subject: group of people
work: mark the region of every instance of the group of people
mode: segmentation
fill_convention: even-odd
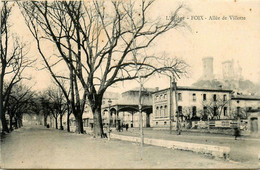
[[[122,124],[122,126],[121,126],[120,122],[117,126],[117,131],[121,132],[122,130],[123,132],[123,128],[127,129],[125,130],[128,131],[129,125],[127,124]]]

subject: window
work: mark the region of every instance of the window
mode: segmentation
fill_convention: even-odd
[[[182,101],[182,93],[178,93],[178,100],[181,101]]]
[[[193,101],[196,101],[196,94],[194,92],[192,96],[193,97]]]
[[[223,95],[223,101],[226,101],[227,100],[227,96],[225,95]]]
[[[227,116],[227,107],[224,107],[224,116]]]
[[[163,117],[164,115],[164,110],[162,105],[160,108],[160,117]]]
[[[240,107],[237,107],[237,113],[238,115],[240,111]]]
[[[214,107],[213,112],[214,110],[214,116],[217,116],[217,107]]]
[[[168,115],[167,105],[165,105],[164,108],[165,117],[169,116]]]
[[[182,115],[182,106],[178,106],[178,109],[179,115]]]
[[[164,99],[168,98],[167,97],[167,94],[164,94]]]
[[[206,98],[206,94],[203,94],[203,101],[204,101],[208,100]]]
[[[156,113],[155,117],[158,117],[159,115],[159,107],[157,105],[156,109]]]
[[[156,125],[158,125],[158,122],[156,122]]]
[[[168,124],[166,123],[168,122],[164,122],[164,125]]]
[[[217,97],[215,93],[213,96],[213,100],[216,101],[217,99]]]
[[[197,113],[196,106],[193,106],[192,109],[192,117],[196,117],[196,111]]]
[[[207,107],[204,106],[203,109],[204,114],[207,114]]]
[[[241,101],[237,100],[237,104],[238,103]]]

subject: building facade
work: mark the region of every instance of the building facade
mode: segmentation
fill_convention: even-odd
[[[260,109],[260,97],[256,96],[242,95],[234,95],[236,96],[232,96],[231,101],[232,108],[231,113],[234,116],[231,118],[235,118],[238,114],[241,118],[247,119],[248,117],[248,113],[253,110]]]
[[[154,92],[153,95],[153,124],[152,122],[153,127],[165,127],[169,126],[171,116],[172,121],[176,123],[177,118],[177,110],[179,114],[179,118],[181,121],[192,120],[196,120],[205,119],[208,114],[210,119],[216,118],[221,119],[228,119],[231,109],[231,94],[232,90],[216,89],[209,89],[190,87],[183,87],[179,86],[177,89],[176,95],[174,89],[172,95],[170,95],[170,88]],[[178,107],[176,109],[176,99],[177,97],[177,103]]]
[[[110,103],[107,102],[102,105],[102,116],[104,125],[108,125],[108,120],[110,120],[110,124],[112,127],[116,127],[119,123],[121,126],[128,124],[129,127],[139,127],[139,118],[140,120],[139,113],[139,89],[133,89],[122,93],[117,100],[113,100],[112,99]],[[156,89],[144,89],[141,94],[142,94],[142,111],[143,127],[150,127],[152,118],[151,119],[152,107],[152,92],[156,91],[154,90]]]

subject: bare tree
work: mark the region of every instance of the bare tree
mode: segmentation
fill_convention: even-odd
[[[40,94],[38,93],[34,93],[33,97],[29,100],[29,104],[28,102],[29,107],[26,113],[32,117],[34,114],[37,118],[37,120],[41,126],[42,125],[45,123],[43,123],[41,117],[42,119],[42,114],[40,113],[43,113],[42,110],[43,109],[41,101],[42,101],[40,97]]]
[[[208,129],[210,129],[210,125],[209,123],[210,119],[220,119],[220,117],[223,111],[224,107],[226,107],[230,101],[230,98],[229,100],[219,97],[221,96],[216,95],[216,97],[214,97],[209,100],[203,101],[202,104],[203,108],[204,109],[200,110],[201,118],[205,120],[206,118],[208,121]]]
[[[53,67],[59,64],[62,60],[62,56],[60,57],[58,56],[56,60],[52,63],[48,60],[49,56],[45,54],[41,44],[42,40],[47,39],[52,41],[51,37],[48,33],[48,28],[47,30],[43,29],[44,24],[39,24],[41,18],[37,17],[43,13],[37,13],[38,6],[34,3],[34,4],[27,3],[19,5],[24,7],[24,16],[29,29],[34,37],[37,43],[37,47],[41,56],[43,59],[46,67],[50,73],[55,82],[61,89],[67,101],[68,114],[67,117],[67,130],[70,131],[69,126],[69,117],[71,112],[73,113],[77,121],[76,120],[77,133],[83,133],[83,127],[82,116],[84,109],[85,104],[86,96],[85,94],[80,97],[80,89],[78,79],[73,68],[75,68],[75,62],[77,66],[78,65],[73,58],[73,53],[72,49],[71,36],[73,36],[75,32],[71,22],[63,18],[69,15],[65,11],[61,9],[60,3],[55,3],[46,10],[46,12],[52,10],[51,12],[59,12],[57,13],[53,13],[56,17],[60,17],[59,19],[63,27],[62,31],[65,35],[65,43],[67,43],[68,49],[67,54],[63,54],[67,56],[67,58],[65,58],[71,62],[66,62],[68,70],[68,77],[59,74],[55,72]],[[63,84],[64,80],[69,80],[69,89]],[[43,32],[45,37],[42,36],[39,31],[41,29],[47,32]],[[38,5],[43,4],[41,1]],[[51,28],[51,24],[47,23]],[[52,26],[56,27],[54,23]],[[66,70],[63,71],[66,72]]]
[[[220,117],[223,111],[224,107],[227,107],[229,102],[231,101],[229,100],[223,99],[218,96],[217,95],[216,100],[212,99],[205,101],[202,102],[202,106],[206,108],[207,110],[207,114],[208,114],[207,116],[211,119],[220,119]]]
[[[52,113],[55,120],[56,129],[58,129],[58,121],[57,119],[59,115],[60,117],[60,127],[61,131],[63,129],[62,122],[62,118],[66,110],[68,109],[67,106],[66,100],[63,93],[60,88],[55,87],[51,87],[47,89],[47,94],[49,98],[49,102],[53,105]]]
[[[80,127],[78,132],[83,133],[82,115],[87,98],[93,113],[94,121],[94,134],[101,137],[103,133],[103,128],[101,114],[102,97],[107,88],[116,83],[127,80],[132,80],[138,78],[135,66],[137,63],[139,69],[144,69],[149,70],[143,77],[147,77],[162,68],[154,66],[156,56],[148,59],[139,56],[136,64],[132,59],[132,51],[146,49],[161,35],[170,30],[182,27],[186,25],[181,16],[183,8],[181,4],[172,14],[171,20],[165,21],[159,19],[153,20],[149,17],[149,11],[154,1],[131,2],[119,1],[107,1],[103,2],[99,1],[71,1],[37,2],[33,1],[21,4],[27,24],[38,43],[40,38],[46,39],[55,44],[56,49],[59,53],[59,57],[66,62],[71,72],[80,82],[84,90],[80,103],[77,107],[72,107],[74,116]],[[137,43],[135,47],[132,46],[133,42]],[[41,32],[41,36],[36,35]],[[78,107],[78,110],[73,109]]]
[[[2,132],[9,132],[6,122],[5,115],[7,111],[7,106],[13,86],[22,80],[26,78],[22,74],[26,67],[30,67],[34,61],[27,58],[26,57],[27,52],[25,44],[20,42],[19,38],[14,36],[10,36],[10,26],[9,19],[12,7],[12,3],[5,1],[1,3],[1,40],[0,38],[1,50],[0,67],[1,71],[0,78],[0,106],[2,126]],[[4,91],[4,81],[6,84],[6,88]]]
[[[15,125],[14,123],[15,128],[20,128],[22,125],[22,118],[24,113],[26,113],[30,106],[30,101],[32,98],[34,94],[31,90],[31,89],[20,83],[21,84],[15,84],[12,89],[7,105],[7,113],[9,114],[10,126],[10,130],[12,130],[13,120],[14,119],[15,121]]]
[[[234,119],[247,119],[247,112],[246,108],[240,107],[236,107],[238,108],[233,108],[230,113],[229,116],[229,118]]]

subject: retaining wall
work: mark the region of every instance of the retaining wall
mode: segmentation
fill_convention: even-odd
[[[219,146],[200,144],[190,143],[184,142],[180,142],[167,140],[155,139],[145,138],[144,141],[145,144],[164,147],[169,148],[181,150],[190,151],[198,153],[200,153],[216,157],[227,159],[229,158],[230,148],[228,147]],[[110,136],[111,138],[128,141],[135,142],[140,142],[140,138],[138,137],[126,136],[114,134],[111,133]]]

